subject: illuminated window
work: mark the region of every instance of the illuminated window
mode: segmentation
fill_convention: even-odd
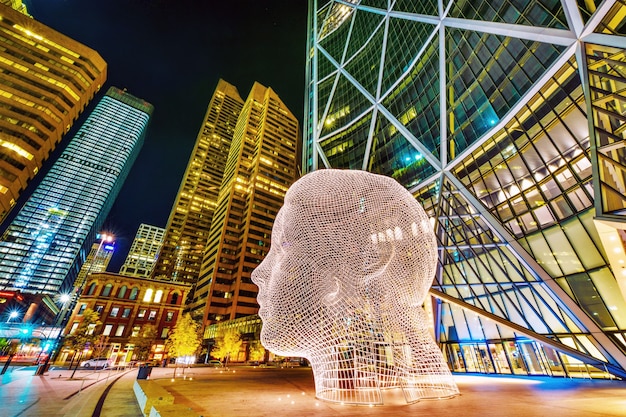
[[[132,330],[132,332],[131,336],[133,337],[137,337],[139,335],[140,327],[138,326],[134,326]]]
[[[146,311],[146,309],[140,309],[138,312],[137,318],[141,318],[145,317]]]
[[[165,327],[164,329],[163,327],[161,334],[161,338],[163,339],[167,338],[169,330],[169,328]]]
[[[110,312],[110,316],[113,317],[117,317],[117,316],[119,313],[119,307],[113,307]]]
[[[73,323],[69,333],[72,334],[75,332],[79,325],[79,324],[80,323],[77,322]]]
[[[167,322],[172,321],[174,314],[174,312],[170,312],[172,311],[168,312],[167,312],[165,320]]]
[[[129,298],[131,300],[136,300],[138,295],[138,288],[134,287],[131,291]]]
[[[156,303],[162,302],[161,301],[163,295],[163,291],[161,290],[157,290],[155,294],[154,301]]]
[[[123,336],[125,327],[124,325],[119,325],[116,330],[115,335],[115,336],[119,337]]]
[[[149,314],[148,320],[155,320],[157,312],[156,310],[151,310]]]
[[[128,318],[130,316],[131,312],[131,308],[124,308],[122,316],[122,318]]]
[[[150,302],[152,298],[153,291],[152,289],[148,289],[145,294],[143,298],[143,301],[146,302]]]
[[[94,335],[93,334],[95,330],[96,324],[94,323],[90,323],[92,324],[89,324],[86,334],[90,335]]]
[[[112,324],[106,324],[103,331],[103,335],[105,336],[109,336],[111,333],[113,326]]]

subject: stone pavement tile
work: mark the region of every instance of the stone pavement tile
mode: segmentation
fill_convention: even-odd
[[[103,417],[133,417],[142,416],[141,410],[138,404],[133,390],[133,386],[137,376],[137,370],[132,370],[124,375],[112,385],[103,404],[100,415]]]
[[[113,378],[120,375],[122,371],[88,371],[78,370],[71,380],[72,371],[53,368],[43,376],[34,376],[34,367],[13,369],[11,373],[3,375],[0,381],[0,417],[46,417],[50,416],[77,417],[92,417],[96,405],[102,393]],[[136,371],[132,378],[136,377]]]
[[[311,369],[305,368],[287,369],[265,368],[247,368],[241,367],[228,371],[205,368],[192,368],[186,371],[186,378],[178,377],[172,382],[172,369],[154,369],[150,377],[175,396],[175,403],[190,407],[201,416],[238,417],[307,417],[320,416],[361,417],[387,415],[397,416],[436,415],[518,417],[552,416],[585,417],[595,416],[618,417],[626,416],[626,381],[576,380],[540,377],[488,376],[454,375],[462,394],[450,399],[421,401],[410,405],[403,404],[401,396],[393,398],[385,394],[389,404],[384,406],[357,406],[328,403],[316,399]]]

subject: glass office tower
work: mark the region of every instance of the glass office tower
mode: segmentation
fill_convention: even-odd
[[[0,288],[30,293],[46,293],[69,292],[89,249],[93,243],[142,145],[153,108],[152,105],[121,90],[111,87],[97,105],[50,170],[21,209],[0,240]]]
[[[530,0],[525,2],[480,0],[435,1],[431,0],[310,0],[303,166],[309,171],[328,167],[365,170],[393,177],[413,193],[430,215],[439,241],[440,265],[432,287],[435,334],[454,372],[626,377],[626,154],[625,150],[626,128],[626,5],[621,1]]]

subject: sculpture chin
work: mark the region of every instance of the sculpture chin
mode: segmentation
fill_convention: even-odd
[[[282,335],[280,333],[272,332],[267,329],[271,329],[264,318],[260,335],[260,339],[263,346],[274,354],[281,356],[295,356],[302,357],[305,355],[302,347],[297,345],[297,341]]]

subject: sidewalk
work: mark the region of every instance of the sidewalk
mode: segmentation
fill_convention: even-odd
[[[386,406],[355,406],[324,402],[316,399],[311,368],[258,368],[241,366],[227,370],[211,368],[189,368],[185,370],[185,378],[179,377],[172,381],[173,368],[153,368],[150,378],[175,396],[175,403],[191,408],[198,416],[233,417],[359,417],[376,416],[413,417],[417,415],[430,416],[522,417],[555,416],[579,417],[626,416],[626,381],[580,380],[539,377],[467,375],[453,375],[462,394],[454,398],[441,400],[424,400],[407,406],[401,395],[397,396],[384,393]]]
[[[451,399],[422,401],[408,405],[404,404],[401,397],[390,398],[385,406],[352,406],[322,402],[315,398],[314,383],[311,368],[267,368],[236,366],[229,369],[199,367],[179,369],[174,379],[174,368],[152,368],[150,379],[174,395],[175,403],[192,409],[198,416],[209,417],[361,417],[391,415],[395,417],[430,415],[532,417],[539,416],[600,417],[626,417],[626,381],[578,380],[538,377],[466,375],[454,375],[462,395]],[[72,371],[52,368],[45,376],[34,376],[35,367],[12,369],[0,379],[0,417],[54,417],[58,416],[79,417],[142,417],[132,389],[138,373],[137,368],[126,370],[78,370],[73,379],[69,378]]]
[[[70,379],[72,371],[65,369],[52,368],[43,376],[35,376],[35,367],[15,367],[6,372],[0,381],[0,416],[5,417],[30,416],[37,417],[46,416],[89,417],[94,416],[100,398],[107,387],[111,386],[103,406],[100,415],[104,417],[141,416],[141,412],[137,406],[132,388],[137,374],[137,369],[125,370],[79,370],[75,373],[74,378]]]

